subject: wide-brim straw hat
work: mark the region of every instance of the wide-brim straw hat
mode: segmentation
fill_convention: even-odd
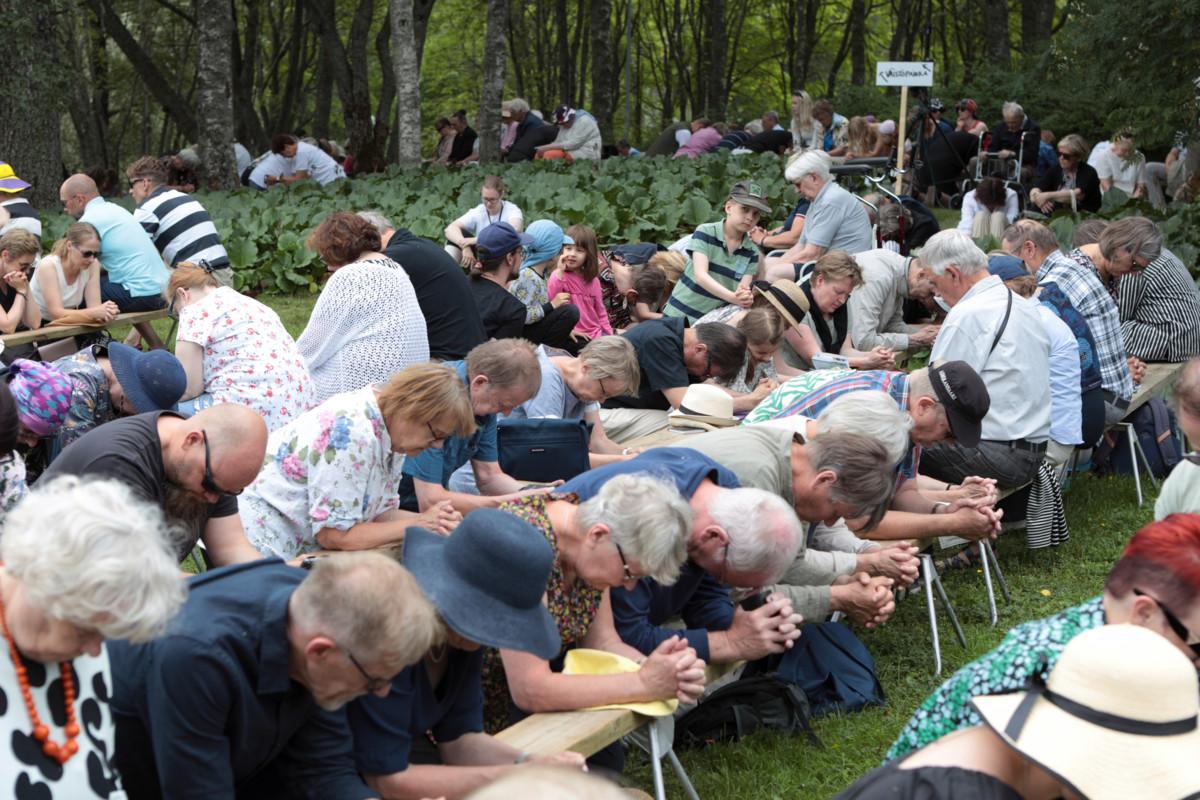
[[[1081,633],[1067,644],[1045,685],[1012,694],[976,697],[971,702],[983,719],[1007,744],[1089,800],[1126,800],[1133,797],[1173,800],[1200,797],[1200,730],[1197,726],[1200,702],[1197,673],[1191,661],[1159,634],[1134,625],[1107,625]]]
[[[679,407],[668,414],[668,423],[673,427],[709,427],[718,428],[737,426],[740,421],[734,417],[732,396],[719,387],[710,384],[698,383],[689,386]]]
[[[798,284],[791,280],[784,278],[768,283],[764,281],[755,283],[755,291],[768,300],[771,304],[791,327],[799,327],[810,310],[810,305],[807,297]]]

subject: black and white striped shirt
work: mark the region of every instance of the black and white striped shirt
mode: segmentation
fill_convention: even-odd
[[[196,263],[204,259],[215,269],[230,267],[229,259],[209,214],[199,202],[190,195],[165,187],[159,187],[135,209],[134,216],[151,238],[164,259],[172,268],[185,261]]]
[[[1117,283],[1116,295],[1127,353],[1148,362],[1181,362],[1200,354],[1200,292],[1182,262],[1164,247],[1159,258],[1151,262],[1146,269],[1122,276]]]

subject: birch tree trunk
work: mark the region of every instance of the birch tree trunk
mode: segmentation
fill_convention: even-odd
[[[508,21],[508,0],[488,0],[483,90],[481,100],[479,129],[481,162],[493,162],[498,160],[500,155],[499,129],[507,56],[506,44]]]
[[[0,18],[4,19],[7,42],[0,49],[0,75],[6,76],[0,83],[0,107],[4,108],[8,123],[0,125],[0,158],[10,164],[17,176],[32,184],[25,197],[39,210],[56,211],[62,209],[57,198],[63,170],[61,158],[60,127],[62,100],[66,95],[60,59],[47,57],[47,47],[58,41],[55,20],[61,9],[57,0],[0,0]]]
[[[226,0],[196,0],[198,44],[198,102],[199,144],[202,161],[201,183],[212,191],[232,189],[239,185],[233,148],[234,126],[232,76],[232,40],[233,32],[232,5]]]
[[[417,49],[413,0],[391,0],[390,9],[392,36],[392,53],[397,101],[396,136],[398,144],[398,163],[402,166],[417,166],[421,160],[420,64]]]

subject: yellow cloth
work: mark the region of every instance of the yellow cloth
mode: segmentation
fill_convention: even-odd
[[[574,649],[567,652],[564,664],[563,674],[572,675],[604,675],[637,672],[640,667],[633,661],[617,654],[591,649]],[[647,716],[658,717],[672,715],[678,706],[678,700],[666,700],[613,704],[594,707],[586,710],[624,709]]]

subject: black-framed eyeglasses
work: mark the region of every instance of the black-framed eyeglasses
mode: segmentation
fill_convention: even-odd
[[[1193,465],[1200,466],[1200,451],[1192,451],[1182,455],[1182,459]]]
[[[611,396],[607,390],[605,386],[602,378],[596,378],[597,381],[600,387],[602,393],[606,398]]]
[[[1134,587],[1132,592],[1138,596],[1149,598],[1156,603],[1171,629],[1186,646],[1192,651],[1195,656],[1200,657],[1200,634],[1195,636],[1196,641],[1192,641],[1193,635],[1177,616],[1164,604],[1156,598]]]
[[[729,551],[731,543],[727,541],[723,550],[723,555],[719,580],[720,584],[726,584],[726,577],[728,561]]]
[[[367,682],[367,688],[370,693],[375,694],[390,686],[391,682],[391,678],[382,678],[373,676],[367,672],[349,649],[342,647],[350,661],[356,668]]]
[[[613,543],[615,547],[622,564],[623,569],[624,581],[629,582],[637,580],[637,577],[633,574],[623,553],[623,551],[620,545],[614,541]]]
[[[441,441],[448,438],[448,434],[439,433],[432,425],[432,423],[427,421],[426,425],[434,441]]]
[[[95,258],[99,258],[101,254],[99,250],[85,250],[76,245],[72,244],[80,254],[83,257],[87,259]]]
[[[1057,154],[1059,158],[1072,159],[1076,156],[1073,155],[1075,154],[1062,152],[1061,151]]]
[[[217,494],[240,495],[243,490],[231,491],[219,487],[215,482],[211,467],[211,456],[206,431],[201,430],[204,445],[205,461],[205,470],[201,485],[207,491]]]
[[[128,186],[131,190],[134,186],[143,181],[148,180],[148,178],[144,177],[141,177],[129,180]]]
[[[706,349],[706,366],[703,378],[705,381],[715,377],[712,373],[712,355]]]

